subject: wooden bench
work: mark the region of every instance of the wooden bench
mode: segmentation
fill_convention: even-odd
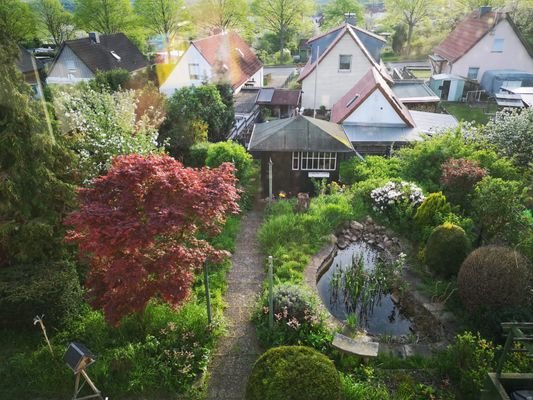
[[[339,333],[336,333],[333,340],[332,345],[336,348],[345,353],[357,356],[362,358],[366,362],[371,358],[375,358],[378,356],[379,348],[379,343],[359,340],[355,340],[348,337]]]

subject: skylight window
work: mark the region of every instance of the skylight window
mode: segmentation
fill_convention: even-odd
[[[235,48],[242,58],[244,58],[244,54],[240,48]]]
[[[117,61],[121,61],[121,57],[113,51],[110,51],[111,54]]]
[[[346,105],[346,107],[350,107],[360,96],[360,94],[356,94]]]

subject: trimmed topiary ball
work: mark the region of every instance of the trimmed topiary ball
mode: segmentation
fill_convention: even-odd
[[[528,287],[529,279],[528,261],[523,255],[510,248],[499,246],[485,246],[477,249],[470,254],[463,263],[459,272],[458,279],[459,295],[467,310],[474,311],[482,307],[491,307],[498,309],[526,305],[529,299]]]
[[[440,276],[447,278],[457,274],[463,261],[466,257],[470,248],[470,244],[465,232],[461,227],[450,223],[446,223],[435,228],[432,232],[428,239],[425,250],[425,259],[427,264],[431,270]]]
[[[311,348],[300,346],[283,346],[268,350],[257,360],[249,377],[246,390],[246,400],[336,400],[340,399],[341,389],[341,383],[339,375],[332,361],[322,354]]]

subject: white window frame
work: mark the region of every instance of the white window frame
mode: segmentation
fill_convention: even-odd
[[[299,170],[300,164],[299,159],[300,161],[300,153],[298,152],[293,152],[292,155],[292,171]],[[296,164],[296,168],[295,166]]]
[[[352,55],[350,54],[340,54],[339,57],[339,64],[338,68],[339,72],[350,72],[351,70],[352,59]],[[343,57],[349,57],[348,68],[341,68],[342,64],[343,65],[342,61],[341,61]]]
[[[469,67],[467,74],[467,78],[470,79],[477,80],[477,79],[479,72],[480,68],[478,67]],[[470,72],[474,70],[475,70],[475,74],[474,74]]]
[[[197,63],[189,63],[188,65],[189,75],[189,79],[192,80],[200,80],[200,65]]]
[[[494,53],[503,53],[504,49],[505,39],[503,38],[494,38],[491,52]]]
[[[337,162],[337,152],[299,152],[300,166],[301,171],[335,171]]]

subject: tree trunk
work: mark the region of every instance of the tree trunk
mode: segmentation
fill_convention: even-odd
[[[280,64],[283,64],[283,58],[284,40],[284,29],[283,27],[280,31],[280,54],[279,61],[280,59]]]
[[[414,27],[414,24],[410,23],[409,25],[408,23],[408,28],[407,47],[407,56],[409,56],[411,52],[411,45],[412,35]]]
[[[166,46],[167,50],[167,55],[168,57],[167,64],[171,64],[171,58],[170,41],[168,31],[165,35]]]

